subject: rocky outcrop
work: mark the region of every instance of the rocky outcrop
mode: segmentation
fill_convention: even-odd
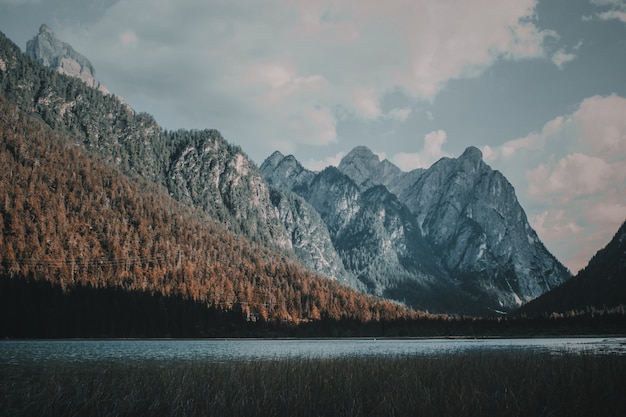
[[[91,63],[85,56],[74,50],[72,46],[59,40],[54,33],[47,25],[43,24],[40,28],[38,34],[31,40],[27,42],[26,49],[26,55],[32,59],[58,71],[59,73],[78,78],[90,87],[98,89],[108,95],[110,91],[96,79],[94,66]]]
[[[500,172],[492,170],[482,159],[482,153],[476,147],[469,147],[458,159],[443,158],[422,174],[414,184],[399,195],[399,199],[409,208],[416,218],[423,235],[430,243],[434,251],[439,254],[446,269],[459,280],[462,287],[479,294],[488,302],[494,302],[507,310],[535,298],[569,278],[569,272],[548,252],[529,223],[512,186]]]
[[[167,176],[167,187],[173,197],[190,205],[201,208],[222,222],[226,223],[231,230],[249,237],[253,241],[271,247],[290,250],[292,246],[291,240],[278,218],[278,212],[271,202],[269,190],[258,169],[237,147],[228,144],[216,130],[204,130],[202,131],[181,131],[171,133],[169,143],[174,147]]]
[[[306,267],[341,283],[360,289],[364,289],[363,285],[350,273],[345,269],[342,261],[336,251],[326,226],[319,214],[308,202],[294,193],[284,189],[276,189],[272,188],[270,193],[272,202],[279,212],[279,217],[291,238],[290,242],[297,257]]]

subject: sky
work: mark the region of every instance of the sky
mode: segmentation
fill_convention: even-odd
[[[626,218],[626,0],[315,0],[0,0],[0,30],[23,49],[43,22],[94,64],[98,80],[138,111],[150,113],[165,129],[218,129],[229,142],[239,145],[258,165],[275,150],[294,155],[306,168],[317,170],[335,164],[356,145],[364,145],[403,169],[426,168],[442,157],[457,157],[470,144],[482,150],[485,162],[503,173],[512,184],[531,224],[549,250],[574,273],[586,265],[595,252],[606,245]]]

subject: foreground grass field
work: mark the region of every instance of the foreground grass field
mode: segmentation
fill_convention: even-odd
[[[5,416],[270,416],[593,416],[626,416],[626,356],[563,355],[559,356],[527,352],[475,352],[432,357],[413,357],[267,360],[263,361],[200,362],[102,363],[85,365],[57,364],[0,367],[0,415]]]

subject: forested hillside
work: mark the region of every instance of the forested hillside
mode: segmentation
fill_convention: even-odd
[[[205,212],[184,206],[173,199],[160,187],[148,182],[131,181],[116,167],[94,159],[87,148],[54,131],[41,121],[0,98],[0,255],[0,278],[3,282],[3,318],[6,324],[11,318],[10,304],[15,297],[7,289],[24,287],[7,284],[21,282],[46,282],[68,294],[78,288],[113,289],[191,301],[221,311],[234,311],[249,319],[299,322],[323,317],[367,320],[412,315],[408,311],[395,304],[364,296],[321,277],[314,276],[289,259],[234,234],[207,216]]]
[[[7,101],[17,104],[19,108],[39,118],[52,128],[92,151],[91,155],[118,167],[121,172],[134,179],[142,179],[165,187],[170,195],[188,205],[201,208],[213,218],[225,224],[232,230],[268,247],[290,251],[290,242],[269,199],[269,193],[259,173],[240,148],[225,141],[219,132],[211,129],[192,131],[185,130],[164,131],[150,115],[136,112],[118,98],[86,85],[79,79],[60,74],[38,62],[33,61],[23,54],[16,45],[0,33],[0,91]]]
[[[611,241],[602,249],[596,253],[587,266],[569,281],[536,299],[519,309],[516,314],[521,315],[547,315],[552,313],[573,315],[608,311],[624,315],[626,311],[626,222],[624,222]]]

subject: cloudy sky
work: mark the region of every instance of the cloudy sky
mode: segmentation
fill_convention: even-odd
[[[0,29],[23,49],[43,22],[93,62],[99,80],[138,111],[151,113],[164,128],[217,128],[229,142],[238,144],[258,165],[275,150],[294,155],[306,166],[315,170],[336,162],[356,145],[365,145],[405,170],[428,166],[443,156],[458,156],[469,144],[483,149],[484,160],[510,180],[531,222],[548,248],[574,273],[584,266],[593,254],[610,240],[626,217],[626,0],[339,0],[0,0]]]

